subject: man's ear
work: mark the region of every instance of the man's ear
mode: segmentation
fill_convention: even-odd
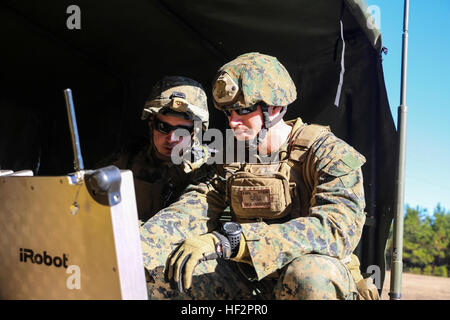
[[[150,129],[151,127],[152,129],[152,124],[155,118],[155,117],[153,114],[149,116],[147,123]]]
[[[268,110],[269,112],[269,116],[271,117],[275,117],[279,114],[283,107],[277,106],[270,106]]]

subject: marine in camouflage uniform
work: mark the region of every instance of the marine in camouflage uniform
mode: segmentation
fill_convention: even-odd
[[[145,221],[160,210],[176,200],[180,195],[184,188],[206,174],[206,167],[202,165],[206,162],[208,151],[204,146],[200,146],[195,139],[195,131],[191,150],[195,150],[193,159],[189,161],[184,157],[182,163],[177,165],[171,161],[171,157],[163,154],[158,151],[153,138],[155,133],[156,119],[158,114],[175,117],[186,120],[197,122],[197,130],[203,131],[208,128],[209,118],[206,95],[202,86],[196,81],[189,78],[178,76],[166,76],[154,85],[144,107],[142,114],[142,120],[148,121],[149,127],[149,140],[132,142],[120,151],[103,161],[98,166],[109,164],[115,165],[121,169],[130,169],[133,173],[139,220]]]
[[[276,58],[258,53],[249,53],[238,57],[221,68],[212,87],[215,107],[228,112],[230,125],[237,113],[250,115],[261,108],[263,123],[261,130],[267,130],[263,138],[253,138],[247,145],[260,147],[270,135],[277,135],[280,125],[290,131],[286,140],[276,151],[278,161],[269,163],[235,163],[217,167],[216,176],[212,179],[189,187],[177,202],[159,212],[142,227],[141,235],[145,266],[148,272],[148,291],[150,299],[251,299],[255,298],[284,299],[376,299],[378,292],[369,279],[362,279],[357,257],[352,254],[360,239],[365,219],[365,205],[361,167],[365,161],[364,157],[346,143],[332,134],[327,127],[304,124],[300,118],[286,123],[281,119],[286,107],[296,99],[296,88],[287,71]],[[232,220],[240,224],[241,230],[239,245],[234,245],[220,219],[227,206],[231,208]],[[281,111],[274,112],[276,106],[282,106]]]

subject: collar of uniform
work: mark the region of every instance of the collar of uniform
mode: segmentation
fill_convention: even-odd
[[[292,129],[288,137],[281,147],[280,147],[278,151],[275,152],[275,154],[278,154],[279,160],[280,161],[284,160],[288,157],[289,147],[295,134],[298,130],[298,129],[304,125],[304,124],[301,118],[297,118],[292,120],[286,121],[286,124],[292,127]]]
[[[170,167],[174,165],[171,161],[171,158],[163,155],[159,153],[153,143],[150,143],[147,149],[146,155],[149,163],[154,166],[159,167],[163,166]]]

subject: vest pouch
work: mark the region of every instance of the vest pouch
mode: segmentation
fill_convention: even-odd
[[[243,170],[235,173],[228,181],[227,189],[230,199],[231,207],[238,220],[256,219],[261,218],[267,220],[279,219],[284,217],[291,211],[292,203],[290,191],[293,185],[289,183],[289,179],[285,174],[287,167],[282,163],[268,165],[266,164],[248,164],[244,166]]]

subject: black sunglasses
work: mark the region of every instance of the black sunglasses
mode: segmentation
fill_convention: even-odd
[[[234,111],[239,115],[246,115],[251,113],[257,110],[258,105],[257,104],[250,107],[237,109],[227,109],[223,110],[227,117],[230,117],[232,113],[232,111]]]
[[[168,134],[172,131],[179,129],[184,129],[191,133],[193,132],[194,128],[193,126],[183,126],[181,125],[173,126],[167,123],[162,121],[157,118],[155,118],[154,123],[154,128],[158,131],[164,134]]]

